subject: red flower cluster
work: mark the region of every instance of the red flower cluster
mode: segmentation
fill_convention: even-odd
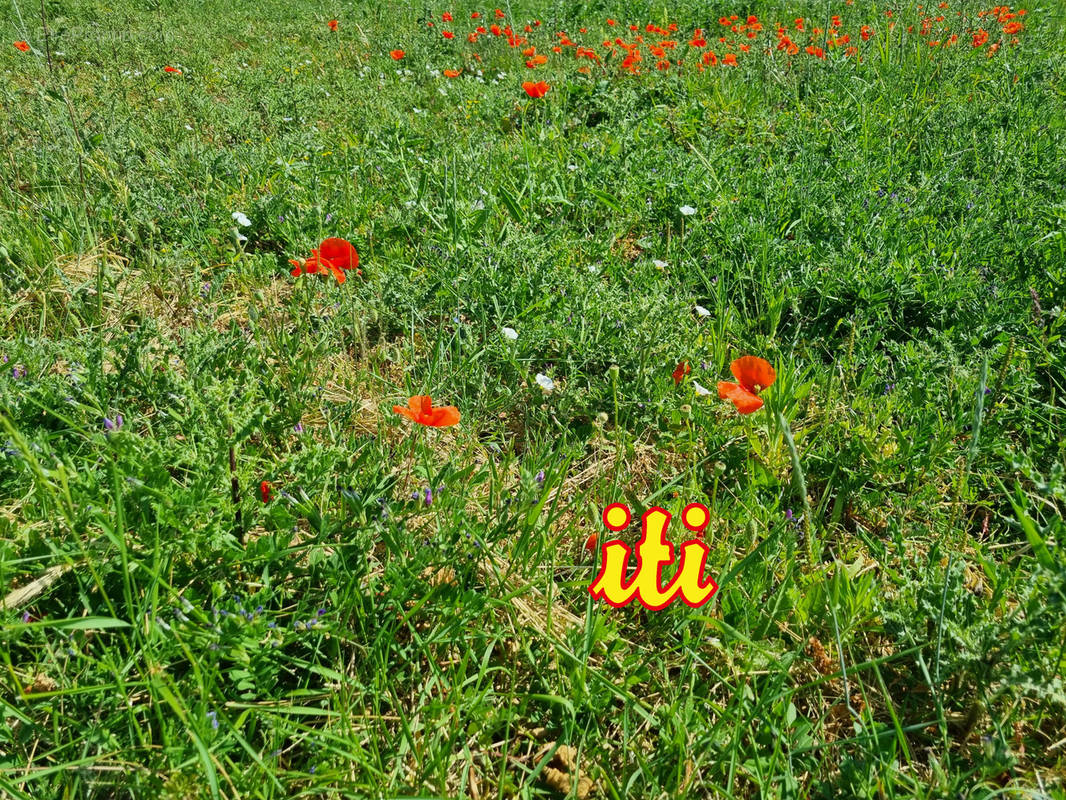
[[[343,284],[346,278],[344,270],[355,269],[355,275],[361,275],[361,271],[357,268],[359,264],[359,256],[354,246],[346,240],[332,237],[325,239],[317,249],[313,249],[311,257],[305,260],[289,260],[294,267],[290,272],[293,276],[328,272],[332,273],[339,283]]]
[[[765,360],[754,356],[745,356],[732,362],[730,370],[739,383],[718,382],[719,398],[730,400],[741,414],[750,414],[763,406],[763,400],[758,396],[761,391],[774,383],[776,374],[772,366]]]
[[[545,94],[549,91],[550,87],[545,81],[531,82],[526,81],[522,85],[523,89],[529,97],[536,99],[543,98]]]
[[[448,427],[456,424],[460,421],[461,415],[455,406],[433,407],[431,395],[410,397],[408,407],[394,406],[393,411],[406,417],[421,425],[432,427]]]

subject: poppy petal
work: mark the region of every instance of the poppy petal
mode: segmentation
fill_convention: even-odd
[[[339,284],[343,284],[345,280],[345,276],[342,270],[336,266],[335,266],[333,262],[323,257],[320,257],[320,262],[323,267],[331,272],[338,281]]]
[[[750,392],[755,393],[772,385],[776,378],[776,374],[772,366],[766,360],[753,356],[744,356],[732,362],[731,371],[742,387]]]
[[[393,406],[393,412],[400,414],[409,418],[414,421],[418,421],[416,413],[409,408],[404,407],[396,405]]]
[[[358,253],[353,245],[345,239],[331,237],[324,240],[319,247],[319,253],[321,257],[327,259],[340,269],[348,269],[358,267],[359,261]]]
[[[730,400],[741,414],[751,414],[763,406],[763,400],[743,387],[733,383],[725,382],[718,382],[718,392],[720,398]]]
[[[680,383],[686,375],[691,372],[691,367],[687,361],[681,361],[673,371],[672,376],[675,381],[675,385]]]
[[[426,424],[436,427],[445,427],[457,424],[460,420],[460,414],[457,408],[453,406],[447,406],[433,409]]]

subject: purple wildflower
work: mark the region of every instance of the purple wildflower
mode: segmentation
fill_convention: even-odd
[[[426,487],[424,491],[424,502],[427,507],[432,504],[433,496],[432,487]]]
[[[207,718],[211,721],[212,728],[216,730],[218,729],[219,725],[217,718],[217,711],[208,711],[206,714]]]
[[[535,477],[535,482],[539,485],[543,484],[545,479],[545,475],[544,470],[539,470]]]

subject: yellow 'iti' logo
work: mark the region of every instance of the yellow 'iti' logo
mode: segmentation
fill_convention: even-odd
[[[716,582],[709,577],[704,579],[703,572],[710,550],[702,540],[692,539],[682,544],[680,561],[676,574],[666,587],[661,585],[662,569],[674,561],[674,545],[664,538],[672,515],[660,507],[652,507],[642,516],[642,536],[634,549],[619,539],[602,544],[600,571],[588,589],[593,598],[605,600],[612,607],[622,607],[635,599],[649,610],[661,610],[678,598],[694,609],[708,602],[718,590]],[[703,504],[693,503],[685,507],[681,515],[684,526],[700,536],[709,523],[709,511]],[[603,521],[606,527],[616,532],[627,528],[633,516],[628,507],[616,502],[603,510]],[[637,567],[629,582],[625,581],[630,554],[636,552]]]

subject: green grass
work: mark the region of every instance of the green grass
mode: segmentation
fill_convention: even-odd
[[[1066,238],[1066,51],[1060,2],[1028,8],[1024,31],[990,58],[969,43],[981,6],[954,3],[969,19],[955,48],[929,48],[915,6],[883,6],[655,4],[514,3],[507,19],[545,21],[527,37],[550,61],[533,72],[500,36],[468,45],[471,5],[454,6],[456,40],[441,39],[440,8],[386,4],[139,4],[49,0],[10,5],[0,25],[0,293],[0,600],[0,795],[7,797],[550,797],[578,769],[597,797],[1066,797],[1066,559],[1062,552],[1066,498]],[[721,589],[704,608],[613,609],[588,597],[596,565],[583,546],[610,502],[678,511],[697,500],[711,509],[709,570]],[[556,30],[594,47],[632,22],[676,23],[682,67],[633,76],[550,53]],[[766,30],[737,66],[698,70],[684,51],[695,26],[718,38],[721,14],[758,15]],[[744,353],[768,358],[778,373],[762,410],[743,418],[714,391]],[[838,13],[859,53],[772,54],[775,21],[825,26]],[[292,276],[288,265],[330,235],[358,247],[363,277]],[[417,431],[391,407],[425,393],[463,413],[457,428]],[[553,87],[541,101],[527,98],[520,83],[543,78]],[[677,387],[670,373],[684,359],[693,372]]]

